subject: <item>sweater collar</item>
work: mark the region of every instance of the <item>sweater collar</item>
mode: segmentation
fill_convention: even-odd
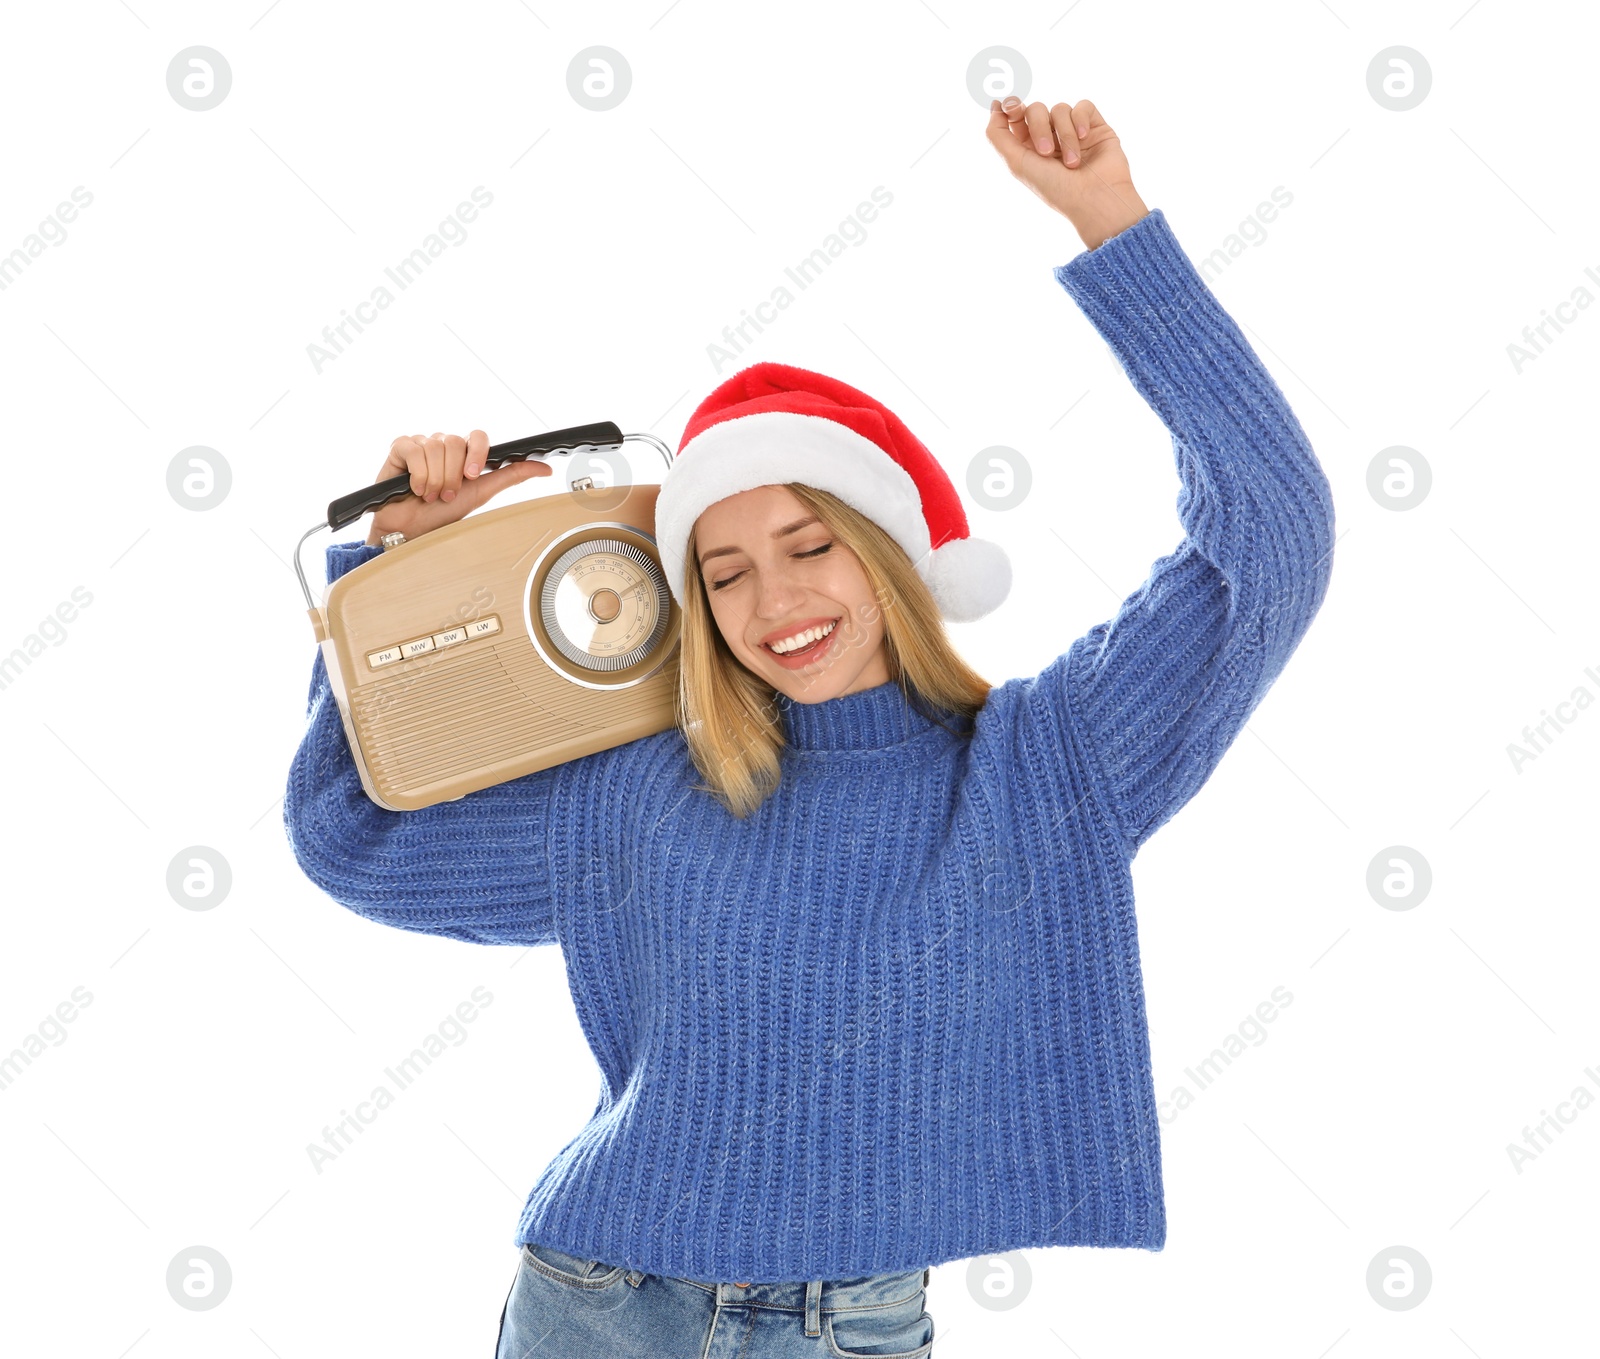
[[[873,687],[817,702],[802,702],[774,690],[774,699],[784,727],[788,745],[799,750],[876,750],[897,745],[924,733],[937,724],[911,706],[897,682],[892,680]]]

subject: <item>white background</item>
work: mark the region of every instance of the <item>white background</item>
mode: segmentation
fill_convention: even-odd
[[[1294,998],[1250,1049],[1162,1129],[1170,1235],[1165,1251],[1030,1250],[1031,1292],[1009,1311],[982,1305],[994,1261],[941,1263],[928,1290],[941,1356],[1518,1355],[1591,1344],[1598,1110],[1587,1106],[1519,1173],[1506,1149],[1580,1087],[1600,1095],[1593,837],[1599,704],[1517,771],[1506,748],[1579,686],[1600,698],[1594,583],[1596,306],[1518,372],[1506,347],[1581,286],[1600,298],[1592,81],[1600,24],[1578,5],[1330,4],[716,4],[188,5],[133,0],[9,12],[0,252],[21,248],[78,185],[93,202],[0,292],[7,509],[0,656],[21,646],[78,586],[93,598],[0,692],[7,765],[7,921],[0,971],[0,1055],[23,1044],[79,986],[93,998],[1,1092],[3,1345],[16,1354],[213,1356],[490,1355],[526,1190],[592,1109],[598,1082],[554,950],[493,949],[375,927],[328,900],[298,871],[280,817],[315,649],[288,556],[330,498],[372,481],[395,434],[485,428],[494,441],[598,419],[677,441],[693,405],[736,366],[769,358],[831,373],[900,412],[956,478],[990,444],[1017,448],[1035,471],[1031,498],[1004,515],[969,506],[974,533],[1004,538],[1018,581],[1003,609],[953,635],[990,681],[1036,672],[1114,607],[1179,540],[1171,441],[1050,271],[1083,248],[1071,226],[1006,173],[965,80],[976,53],[1007,45],[1031,63],[1030,100],[1094,99],[1121,136],[1139,189],[1198,262],[1282,186],[1294,201],[1210,282],[1287,394],[1332,481],[1339,535],[1330,595],[1306,639],[1206,788],[1142,853],[1134,868],[1158,1093],[1163,1099],[1279,985]],[[320,1176],[305,1149],[480,984],[494,999],[455,1047]],[[480,184],[494,197],[456,245],[319,374],[306,350]],[[707,349],[882,184],[894,202],[732,365]],[[618,108],[597,114],[568,95],[567,63],[593,44],[623,53],[634,83]],[[168,1263],[196,1244],[221,1252],[234,1277],[222,1306],[191,1312],[167,1293]],[[221,51],[233,71],[227,98],[197,113],[168,94],[168,62],[194,44]],[[1414,910],[1383,909],[1366,889],[1368,863],[1395,844],[1425,857],[1434,885]],[[1368,93],[1368,62],[1393,44],[1424,54],[1433,85],[1418,107],[1396,113]],[[1368,492],[1367,466],[1393,444],[1421,452],[1434,478],[1424,503],[1398,513]],[[1433,1277],[1422,1305],[1395,1312],[1368,1293],[1368,1264],[1396,1244],[1421,1252]],[[217,450],[233,480],[217,508],[195,512],[168,494],[168,464],[194,444]],[[166,887],[169,864],[190,845],[225,859],[233,885],[215,910],[184,910]]]

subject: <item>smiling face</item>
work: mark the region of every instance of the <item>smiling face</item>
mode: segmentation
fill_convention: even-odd
[[[737,493],[706,508],[695,522],[694,539],[698,565],[713,618],[732,653],[748,669],[794,700],[813,703],[887,683],[890,677],[882,645],[884,626],[881,610],[858,557],[782,485],[769,485]]]

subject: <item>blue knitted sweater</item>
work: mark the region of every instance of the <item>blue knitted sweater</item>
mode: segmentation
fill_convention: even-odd
[[[383,810],[364,794],[319,654],[312,667],[307,729],[289,771],[284,821],[302,871],[338,903],[384,925],[491,945],[560,944],[573,1004],[601,1077],[595,1111],[542,1172],[522,1209],[515,1238],[651,1273],[720,1281],[795,1281],[893,1272],[1023,1248],[1072,1245],[1161,1249],[1166,1233],[1159,1139],[1130,869],[1138,848],[1200,788],[1304,635],[1327,590],[1335,525],[1328,483],[1284,395],[1188,260],[1159,210],[1053,272],[1173,436],[1183,539],[1108,621],[1092,628],[1036,675],[995,686],[974,721],[938,725],[909,705],[895,682],[808,705],[777,696],[787,735],[779,787],[742,822],[704,793],[677,728],[415,812]],[[358,542],[326,549],[330,580],[382,551]],[[527,1066],[511,1079],[538,1080],[537,1041],[530,1035]]]

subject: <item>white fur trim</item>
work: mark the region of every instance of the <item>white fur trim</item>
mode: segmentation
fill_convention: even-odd
[[[684,446],[662,483],[655,511],[657,547],[671,590],[681,606],[686,542],[702,510],[725,498],[764,485],[798,482],[828,491],[878,523],[901,545],[926,581],[930,563],[930,536],[915,481],[899,463],[872,440],[827,417],[773,410],[714,423]]]
[[[1013,574],[1008,555],[997,542],[969,537],[949,541],[933,552],[930,569],[924,576],[943,616],[951,622],[969,622],[985,616],[999,606],[1009,594]]]

